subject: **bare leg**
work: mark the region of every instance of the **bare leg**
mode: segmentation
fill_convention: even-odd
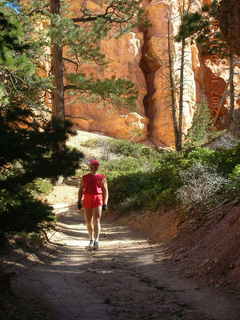
[[[93,209],[93,217],[94,233],[94,237],[95,241],[98,241],[99,239],[100,234],[101,230],[101,220],[102,210],[102,206],[100,206],[98,207]]]
[[[94,238],[94,233],[93,216],[93,211],[94,209],[85,208],[85,220],[87,227],[90,241],[91,240],[95,239]]]

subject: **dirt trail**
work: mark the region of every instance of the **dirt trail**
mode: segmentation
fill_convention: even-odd
[[[174,271],[166,267],[164,253],[161,245],[151,245],[143,236],[133,233],[126,227],[104,223],[101,241],[101,248],[98,252],[92,253],[86,250],[87,240],[87,235],[82,216],[75,209],[59,208],[57,213],[59,218],[57,230],[51,237],[51,241],[55,243],[58,252],[47,258],[47,262],[36,263],[26,266],[17,279],[15,286],[16,293],[28,292],[33,296],[48,304],[52,314],[51,319],[62,320],[124,320],[129,319],[148,320],[152,319],[165,320],[240,320],[240,304],[230,296],[224,296],[215,291],[205,289],[179,278]]]

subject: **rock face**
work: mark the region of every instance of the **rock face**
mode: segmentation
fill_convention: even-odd
[[[151,25],[145,32],[144,37],[144,45],[142,54],[141,67],[144,73],[147,85],[147,94],[144,99],[144,102],[146,115],[149,119],[149,138],[156,144],[162,143],[168,145],[173,145],[174,141],[173,123],[171,109],[171,95],[169,77],[168,48],[168,29],[169,5],[164,1],[153,1],[146,6],[146,13]]]
[[[118,109],[111,105],[83,102],[75,97],[66,96],[66,115],[76,124],[79,129],[94,132],[100,132],[109,136],[137,141],[150,141],[157,145],[174,146],[175,141],[171,103],[171,95],[169,71],[169,54],[168,45],[169,29],[171,39],[177,34],[180,23],[179,12],[179,0],[145,0],[143,3],[150,26],[145,30],[134,30],[118,39],[109,39],[102,41],[101,47],[109,62],[105,69],[91,65],[82,65],[80,71],[89,74],[93,74],[101,78],[109,78],[113,77],[129,79],[134,82],[139,92],[136,111],[130,111],[124,108]],[[191,126],[195,110],[203,104],[208,104],[219,128],[223,128],[226,111],[227,99],[222,98],[227,87],[228,75],[228,62],[204,54],[195,46],[187,43],[185,54],[184,75],[184,89],[183,130],[185,134]],[[177,86],[179,86],[179,74],[181,51],[181,45],[172,40],[172,44],[175,58],[173,68]],[[212,0],[194,0],[192,4],[192,11],[197,10],[204,4],[209,4]],[[99,10],[99,5],[94,0],[88,0],[84,2],[89,8]],[[79,10],[79,1],[72,1],[72,10],[76,12]],[[73,66],[67,66],[69,70]]]
[[[141,49],[143,42],[141,33],[131,32],[117,40],[111,39],[102,41],[102,51],[106,56],[109,62],[107,66],[103,68],[86,65],[81,67],[81,71],[87,74],[94,74],[101,78],[111,78],[113,77],[131,80],[137,87],[139,94],[137,104],[137,108],[134,112],[123,108],[120,109],[111,105],[102,103],[83,103],[78,99],[70,97],[66,97],[66,114],[77,124],[79,128],[88,131],[101,132],[107,135],[120,138],[140,140],[145,139],[147,135],[147,128],[148,120],[144,113],[143,99],[146,93],[146,85],[143,73],[139,66],[141,55]]]
[[[240,2],[237,0],[223,0],[221,3],[220,26],[222,31],[231,47],[236,54],[240,55]]]
[[[117,39],[113,38],[101,41],[101,49],[107,59],[108,63],[104,68],[100,66],[84,64],[79,70],[87,75],[92,75],[96,78],[102,79],[116,77],[131,80],[135,85],[139,93],[136,110],[129,110],[126,108],[118,108],[103,102],[95,103],[85,102],[81,102],[81,99],[75,97],[67,96],[65,101],[66,109],[66,114],[77,126],[80,129],[92,132],[99,132],[114,137],[126,139],[132,139],[136,141],[145,140],[148,134],[148,120],[145,114],[143,100],[146,93],[146,84],[144,75],[139,65],[140,64],[143,41],[143,34],[137,30],[132,31]],[[81,5],[97,12],[102,11],[101,2],[91,0],[87,1],[71,1],[72,10],[77,17]],[[72,66],[67,65],[67,69],[71,71]]]

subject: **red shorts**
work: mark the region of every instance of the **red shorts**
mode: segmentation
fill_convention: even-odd
[[[96,208],[103,205],[103,198],[102,194],[84,194],[83,199],[83,207],[88,209],[92,208]]]

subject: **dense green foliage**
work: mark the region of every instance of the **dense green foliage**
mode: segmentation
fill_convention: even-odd
[[[71,74],[67,75],[68,85],[65,87],[70,95],[74,95],[76,91],[81,94],[80,101],[91,102],[95,102],[101,103],[103,100],[106,105],[106,103],[113,104],[119,107],[126,107],[130,109],[135,110],[135,102],[138,94],[136,89],[134,85],[131,81],[124,79],[117,79],[113,78],[100,80],[102,79],[95,80],[83,74]]]
[[[12,15],[12,10],[6,10],[6,1],[1,1],[0,6],[0,23],[1,27],[0,38],[0,62],[5,61],[11,62],[11,64],[16,64],[17,60],[13,54],[13,50],[18,52],[22,52],[27,46],[27,44],[22,43],[21,38],[23,35],[23,31],[18,24],[18,20],[17,15]],[[17,57],[20,58],[20,56]]]
[[[147,159],[152,159],[158,156],[159,152],[147,146],[125,140],[113,140],[109,142],[109,150],[114,153],[128,157],[134,156],[135,158],[138,157],[147,157]]]
[[[216,131],[210,131],[210,128],[213,128],[213,121],[209,107],[206,105],[198,105],[193,117],[192,124],[191,128],[189,129],[184,142],[184,147],[185,149],[189,147],[198,147],[203,145],[209,142],[217,133]]]

